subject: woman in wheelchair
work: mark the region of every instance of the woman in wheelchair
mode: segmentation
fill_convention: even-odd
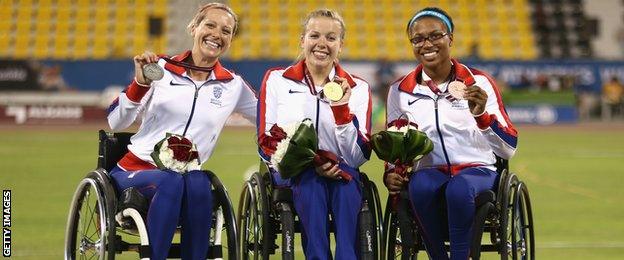
[[[457,259],[468,259],[472,232],[471,228],[475,212],[475,196],[481,192],[494,188],[496,177],[495,166],[495,154],[507,160],[516,152],[517,133],[505,111],[499,90],[491,76],[478,70],[470,68],[451,58],[450,53],[454,37],[453,33],[454,25],[450,16],[441,9],[428,7],[417,12],[407,23],[407,32],[414,55],[420,63],[416,68],[393,84],[389,90],[387,105],[387,121],[391,127],[403,115],[407,115],[410,123],[414,124],[431,139],[434,145],[433,151],[414,164],[411,174],[405,176],[395,173],[392,164],[388,163],[384,183],[392,194],[407,188],[428,254],[433,259],[449,259],[443,243],[447,236],[450,240],[450,259]],[[442,225],[446,222],[439,207],[445,200],[448,219],[448,229]],[[442,233],[449,229],[449,235]]]
[[[359,172],[358,167],[369,159],[371,150],[368,144],[371,110],[370,89],[366,82],[351,75],[342,68],[337,61],[345,35],[345,28],[343,20],[339,14],[334,11],[323,9],[311,12],[306,18],[301,38],[302,57],[295,64],[284,69],[279,68],[269,70],[266,74],[260,91],[259,106],[258,135],[261,155],[268,163],[277,146],[271,139],[270,129],[275,125],[282,126],[302,121],[305,117],[311,119],[318,136],[319,148],[337,156],[339,163],[333,164],[328,162],[308,169],[288,180],[293,190],[294,207],[301,221],[303,237],[303,249],[307,259],[330,259],[328,214],[331,213],[335,224],[336,249],[335,259],[357,259],[357,235],[358,213],[361,207],[362,195],[359,184]],[[333,83],[339,93],[332,99],[324,86]],[[284,182],[276,175],[278,184]]]
[[[141,124],[128,147],[129,151],[110,173],[119,192],[133,186],[151,202],[147,215],[147,228],[151,246],[151,259],[166,259],[177,224],[182,226],[181,240],[183,259],[205,259],[208,250],[212,208],[211,184],[208,175],[198,169],[209,158],[214,148],[217,138],[229,115],[234,111],[240,112],[251,121],[255,121],[257,100],[254,93],[242,78],[221,66],[218,58],[229,48],[237,27],[237,16],[228,6],[218,3],[209,3],[200,8],[188,26],[194,44],[191,50],[170,58],[156,55],[148,51],[134,57],[135,79],[109,108],[108,121],[113,132],[123,130],[140,118]],[[143,69],[146,64],[157,64],[164,72],[161,79],[146,76]]]

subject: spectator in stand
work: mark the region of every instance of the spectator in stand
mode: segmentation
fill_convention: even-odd
[[[385,102],[388,90],[390,86],[398,77],[395,71],[395,65],[385,57],[379,61],[375,75],[376,79],[376,86],[373,90],[374,95],[383,102]]]
[[[624,87],[619,80],[617,76],[612,76],[610,80],[602,86],[602,119],[607,120],[614,116],[622,116],[622,109],[624,94]]]
[[[62,76],[62,67],[59,65],[52,66],[44,66],[42,69],[41,74],[39,78],[39,82],[42,90],[47,91],[66,91],[71,89],[66,82]]]

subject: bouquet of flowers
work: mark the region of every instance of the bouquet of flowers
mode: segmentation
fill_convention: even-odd
[[[407,174],[415,161],[419,160],[433,150],[433,144],[426,134],[418,130],[416,125],[410,122],[405,118],[399,118],[391,123],[389,128],[373,135],[371,139],[372,148],[380,159],[395,165],[394,171],[404,177]]]
[[[384,180],[386,174],[393,172],[403,177],[407,176],[413,166],[414,162],[419,160],[433,150],[433,144],[426,134],[417,129],[417,125],[408,121],[406,116],[398,119],[390,123],[388,129],[372,135],[371,140],[372,148],[380,159],[393,164],[395,166],[384,173]],[[391,204],[394,209],[397,209],[399,202],[399,197],[396,194],[392,196]]]
[[[307,118],[302,121],[280,127],[275,123],[269,131],[270,135],[263,139],[260,144],[266,154],[271,155],[271,164],[277,167],[278,171],[283,178],[290,178],[298,175],[307,169],[313,166],[319,166],[329,162],[333,165],[339,162],[338,158],[334,153],[327,151],[318,149],[318,138],[311,120]],[[339,175],[345,180],[351,180],[351,176],[343,172]]]
[[[152,153],[151,156],[159,169],[166,169],[181,173],[185,173],[189,171],[201,169],[201,165],[198,152],[196,146],[187,138],[181,135],[169,133],[167,133],[165,138],[156,144]]]

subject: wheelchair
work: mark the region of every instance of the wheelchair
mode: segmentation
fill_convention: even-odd
[[[112,183],[112,179],[108,173],[127,152],[127,146],[133,133],[109,133],[99,130],[99,148],[97,169],[88,173],[85,178],[81,180],[74,194],[70,207],[66,230],[64,255],[66,259],[114,259],[116,255],[125,252],[138,252],[140,259],[150,259],[149,241],[144,218],[149,202],[145,198],[128,193],[118,194]],[[235,216],[227,191],[215,174],[209,171],[204,172],[210,176],[214,201],[211,236],[207,259],[223,259],[223,248],[227,249],[227,259],[238,259],[237,250],[237,234]],[[169,252],[169,258],[180,258],[181,244],[173,243]],[[128,242],[132,239],[136,241],[138,236],[140,243]],[[180,231],[179,227],[176,232]]]
[[[514,174],[509,172],[508,161],[498,157],[496,165],[498,175],[496,191],[491,190],[480,193],[475,199],[476,210],[473,225],[474,232],[471,244],[470,255],[471,259],[480,259],[481,252],[497,252],[503,260],[512,259],[535,260],[534,227],[530,199],[527,186]],[[418,252],[426,250],[414,217],[407,190],[402,190],[395,210],[393,207],[389,197],[384,214],[384,232],[383,239],[387,249],[386,259],[397,259],[406,260],[417,259]],[[489,233],[489,242],[482,243],[483,233]],[[440,209],[446,217],[446,207],[441,205]],[[445,249],[449,250],[448,237],[447,233]]]
[[[286,187],[276,187],[272,174],[265,164],[260,162],[260,172],[255,172],[245,183],[240,197],[238,211],[239,244],[241,248],[240,256],[244,259],[269,259],[270,255],[274,255],[277,249],[281,249],[281,259],[291,260],[295,258],[294,245],[295,233],[301,233],[301,226],[293,205],[292,190]],[[363,205],[359,214],[359,238],[360,258],[365,260],[372,259],[379,259],[383,254],[383,245],[379,239],[383,233],[382,226],[382,211],[378,190],[374,183],[370,181],[366,174],[361,173]],[[334,231],[334,223],[330,218],[330,232]],[[280,239],[280,246],[276,243],[279,235]]]

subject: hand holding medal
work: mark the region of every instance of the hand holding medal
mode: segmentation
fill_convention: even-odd
[[[162,69],[157,63],[159,59],[157,55],[149,51],[145,51],[142,55],[136,55],[133,59],[135,66],[135,77],[138,84],[145,85],[149,85],[152,81],[161,79],[165,72]]]
[[[461,98],[457,99],[463,99],[467,100],[470,111],[473,116],[478,116],[482,115],[485,111],[485,109],[488,97],[487,93],[481,88],[476,85],[469,86],[465,86],[461,81],[460,83],[463,87]],[[449,84],[449,93],[455,97],[452,91],[458,91],[456,90],[452,90],[451,85],[455,82],[459,81],[454,81]],[[461,86],[456,88],[461,89]]]
[[[448,87],[448,91],[452,97],[458,100],[460,100],[464,99],[464,95],[466,91],[467,86],[462,82],[460,81],[453,81],[449,83]]]
[[[348,103],[351,94],[351,90],[346,80],[346,79],[339,77],[335,77],[333,81],[326,83],[323,88],[323,93],[326,98],[330,100],[332,105],[340,105]]]

